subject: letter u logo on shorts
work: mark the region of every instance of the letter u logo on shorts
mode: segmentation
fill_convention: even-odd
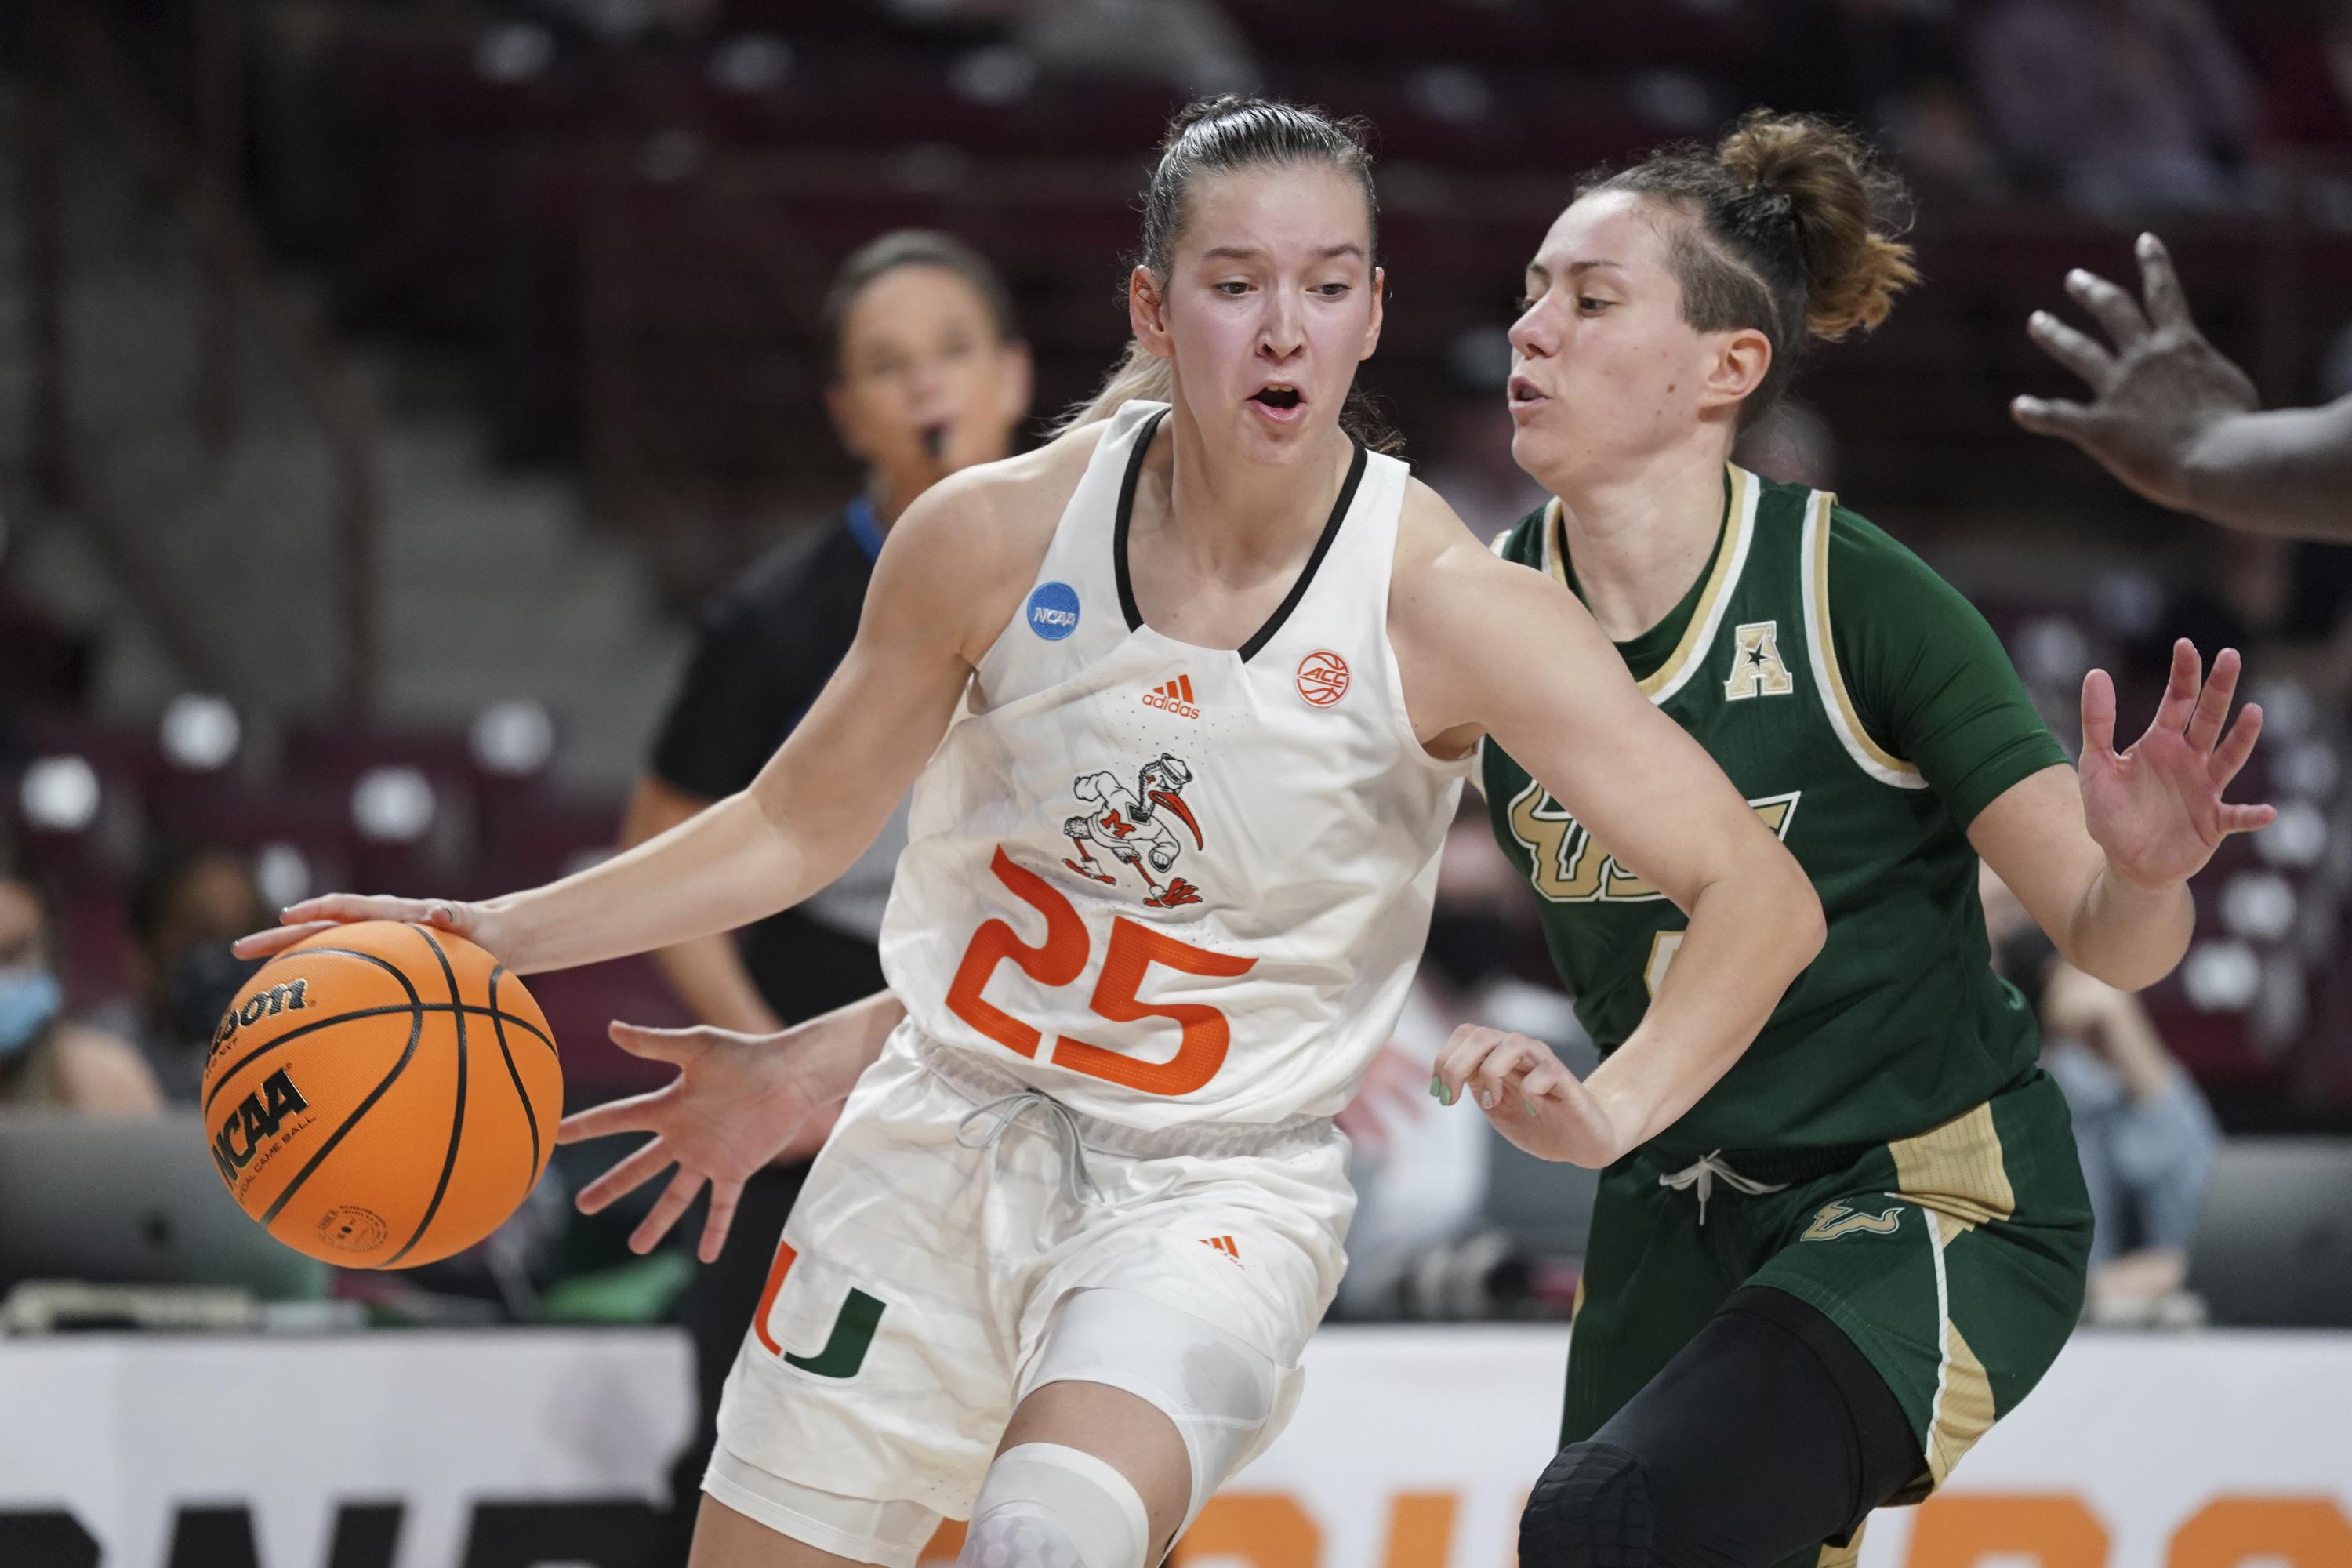
[[[884,1301],[860,1289],[851,1287],[821,1352],[811,1357],[784,1352],[773,1337],[768,1323],[784,1279],[797,1257],[792,1246],[781,1243],[754,1316],[752,1329],[763,1346],[791,1365],[822,1377],[843,1379],[854,1377],[859,1371],[887,1306]]]

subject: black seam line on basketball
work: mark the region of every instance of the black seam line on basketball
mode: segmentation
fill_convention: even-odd
[[[1142,628],[1144,623],[1133,594],[1128,558],[1128,542],[1133,503],[1142,467],[1158,428],[1166,416],[1166,409],[1147,418],[1139,428],[1124,473],[1115,512],[1113,546],[1116,580],[1121,610],[1129,632]]]
[[[1286,597],[1266,623],[1237,650],[1242,662],[1246,663],[1270,641],[1302,601],[1350,510],[1368,464],[1367,450],[1360,443],[1352,443],[1354,449],[1350,467],[1325,525],[1304,568]]]
[[[468,1054],[466,1036],[465,1009],[452,966],[445,952],[430,930],[421,925],[412,925],[430,946],[444,973],[448,988],[457,1034],[457,1068],[452,1125],[442,1171],[426,1210],[408,1241],[382,1266],[394,1268],[418,1244],[432,1224],[446,1195],[460,1145],[467,1089]]]
[[[530,1173],[522,1194],[527,1197],[539,1178],[541,1143],[534,1110],[515,1067],[505,1038],[503,1025],[497,1017],[498,986],[507,972],[502,965],[494,968],[488,981],[488,1000],[492,1013],[494,1034],[530,1132],[532,1152]]]
[[[355,1125],[371,1110],[405,1069],[415,1054],[425,1019],[421,1010],[414,1010],[409,1039],[400,1059],[352,1112],[342,1121],[280,1193],[259,1220],[265,1229],[271,1226],[284,1207]]]
[[[444,1014],[460,1011],[477,1016],[492,1016],[493,1009],[469,1004],[456,1009],[446,1004],[422,1004],[413,1005],[397,1004],[350,1010],[305,1023],[254,1048],[214,1075],[214,1087],[205,1098],[203,1110],[209,1111],[215,1100],[232,1077],[268,1052],[318,1031],[347,1021],[401,1013]],[[501,1021],[514,1026],[544,1043],[552,1054],[556,1050],[552,1039],[528,1020],[515,1015],[500,1012],[494,1015]]]
[[[355,958],[376,965],[394,976],[411,1000],[405,1006],[392,1005],[362,1013],[347,1013],[314,1021],[291,1030],[257,1047],[215,1075],[213,1087],[204,1097],[203,1110],[208,1114],[215,1100],[230,1078],[255,1058],[276,1047],[301,1036],[349,1017],[420,1009],[422,999],[405,974],[396,966],[373,953],[351,950],[330,948],[304,949],[305,953],[324,953]]]

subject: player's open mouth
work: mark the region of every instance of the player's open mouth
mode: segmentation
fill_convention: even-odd
[[[1304,399],[1297,387],[1286,384],[1270,384],[1253,395],[1249,401],[1260,406],[1267,416],[1279,422],[1287,423],[1297,419],[1303,410]]]
[[[920,440],[927,456],[934,462],[940,461],[944,453],[949,434],[949,426],[942,422],[924,426],[920,434]]]
[[[1533,411],[1548,401],[1547,395],[1531,381],[1521,375],[1513,375],[1508,384],[1509,409],[1515,416]]]

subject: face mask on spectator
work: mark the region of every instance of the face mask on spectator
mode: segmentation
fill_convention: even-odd
[[[205,942],[185,950],[171,966],[171,991],[173,1031],[183,1043],[209,1043],[222,1016],[243,984],[260,966],[260,962],[237,959],[226,942]]]
[[[0,973],[0,1061],[14,1057],[28,1047],[62,1008],[63,994],[56,977],[42,970],[16,970]]]

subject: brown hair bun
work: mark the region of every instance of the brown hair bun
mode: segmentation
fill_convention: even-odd
[[[1907,220],[1908,195],[1898,178],[1881,165],[1870,146],[1852,133],[1816,118],[1751,110],[1717,146],[1717,160],[1728,174],[1755,191],[1793,227],[1806,278],[1805,325],[1812,337],[1835,342],[1857,326],[1873,330],[1887,317],[1896,294],[1919,279],[1909,246],[1891,237]]]

